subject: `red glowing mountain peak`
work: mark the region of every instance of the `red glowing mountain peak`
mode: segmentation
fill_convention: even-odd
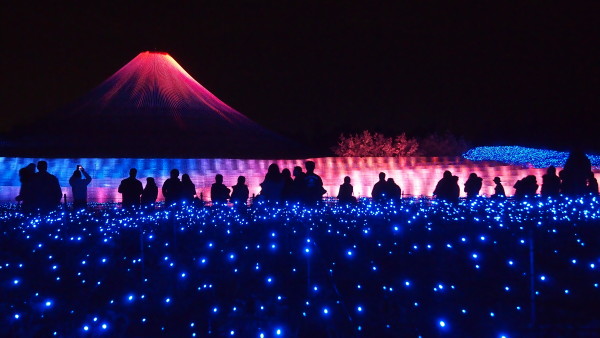
[[[188,73],[167,52],[157,52],[147,51],[141,53],[74,105],[70,110],[72,115],[89,114],[105,116],[138,116],[142,118],[147,118],[158,115],[171,118],[183,129],[188,129],[190,121],[185,120],[199,118],[249,126],[256,124],[220,100],[198,82]]]

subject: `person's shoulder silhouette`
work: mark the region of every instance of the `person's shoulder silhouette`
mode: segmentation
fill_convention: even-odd
[[[141,199],[141,203],[144,205],[151,205],[155,203],[158,197],[158,187],[155,182],[155,179],[152,177],[147,177],[146,180],[146,185],[143,190],[142,192]]]
[[[244,176],[239,176],[237,180],[237,184],[232,187],[231,197],[230,198],[230,202],[235,205],[246,205],[249,197],[249,191],[248,187],[245,183],[246,179]]]
[[[339,192],[337,198],[338,198],[338,202],[344,204],[352,203],[356,203],[357,201],[355,196],[353,196],[353,187],[351,184],[351,179],[349,176],[345,176],[343,184],[340,187]]]
[[[129,177],[121,181],[121,183],[117,191],[122,194],[122,203],[123,207],[132,207],[140,205],[140,197],[143,191],[143,187],[141,182],[136,178],[137,174],[137,168],[131,168],[129,172]]]
[[[183,189],[181,180],[179,178],[179,169],[172,169],[170,172],[170,178],[166,180],[163,184],[162,188],[162,192],[165,199],[165,205],[171,205],[178,202],[182,199],[182,189]]]
[[[223,177],[220,173],[215,176],[215,183],[212,184],[211,189],[211,199],[214,204],[225,204],[230,197],[230,189],[226,187],[223,183]]]
[[[32,185],[34,208],[44,211],[49,211],[56,208],[60,203],[62,196],[62,191],[58,179],[53,175],[48,172],[48,165],[46,161],[39,161],[37,165],[38,172],[34,174],[32,181]]]

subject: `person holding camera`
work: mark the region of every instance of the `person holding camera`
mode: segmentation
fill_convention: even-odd
[[[77,165],[77,168],[69,180],[69,184],[71,185],[72,189],[73,201],[73,205],[75,209],[83,209],[87,207],[87,187],[92,179],[91,177],[85,170],[81,165]]]

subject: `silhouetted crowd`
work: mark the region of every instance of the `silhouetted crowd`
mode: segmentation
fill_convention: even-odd
[[[261,187],[260,194],[253,199],[270,203],[301,203],[314,205],[322,201],[325,191],[321,177],[315,173],[315,163],[308,160],[305,164],[306,173],[300,166],[294,167],[292,172],[286,168],[281,170],[275,162],[269,166]],[[541,196],[555,197],[561,194],[573,196],[588,194],[598,195],[598,183],[594,176],[589,159],[583,152],[573,150],[558,176],[555,167],[550,166],[542,177]],[[37,167],[32,163],[18,171],[22,189],[16,199],[21,205],[22,210],[28,212],[37,210],[48,211],[56,208],[60,205],[63,195],[57,178],[48,172],[48,165],[46,161],[39,161]],[[129,173],[129,177],[121,181],[117,191],[122,195],[122,207],[127,208],[154,205],[158,197],[158,187],[153,177],[147,177],[145,188],[137,178],[137,169],[132,168]],[[163,183],[161,190],[167,207],[179,203],[191,203],[202,204],[203,196],[197,196],[195,185],[188,174],[184,174],[179,178],[180,173],[178,169],[171,169],[169,178]],[[223,175],[217,174],[211,188],[211,200],[214,205],[223,205],[229,202],[235,206],[246,206],[249,198],[249,190],[244,176],[239,176],[236,184],[229,189],[223,182]],[[392,178],[386,178],[386,174],[381,172],[371,194],[373,201],[380,203],[399,202],[402,197],[402,191]],[[87,207],[87,187],[93,179],[79,164],[69,180],[72,190],[73,208],[78,209]],[[446,170],[433,191],[433,196],[437,199],[458,203],[460,198],[459,178]],[[529,175],[514,183],[515,192],[513,197],[517,200],[535,196],[539,187],[535,175]],[[479,196],[484,180],[475,173],[471,173],[464,185],[464,191],[468,200]],[[339,204],[353,204],[357,203],[350,177],[346,175],[337,197]],[[500,178],[496,176],[493,180],[495,193],[489,197],[496,199],[506,198],[506,194]]]

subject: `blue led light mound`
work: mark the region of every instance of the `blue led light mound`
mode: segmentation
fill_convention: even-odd
[[[569,152],[564,152],[552,150],[531,148],[518,146],[486,146],[473,148],[462,155],[466,159],[474,161],[495,161],[502,162],[513,165],[532,166],[536,168],[546,168],[550,166],[563,167],[569,155]],[[600,169],[600,155],[586,154],[591,162],[593,168]]]

